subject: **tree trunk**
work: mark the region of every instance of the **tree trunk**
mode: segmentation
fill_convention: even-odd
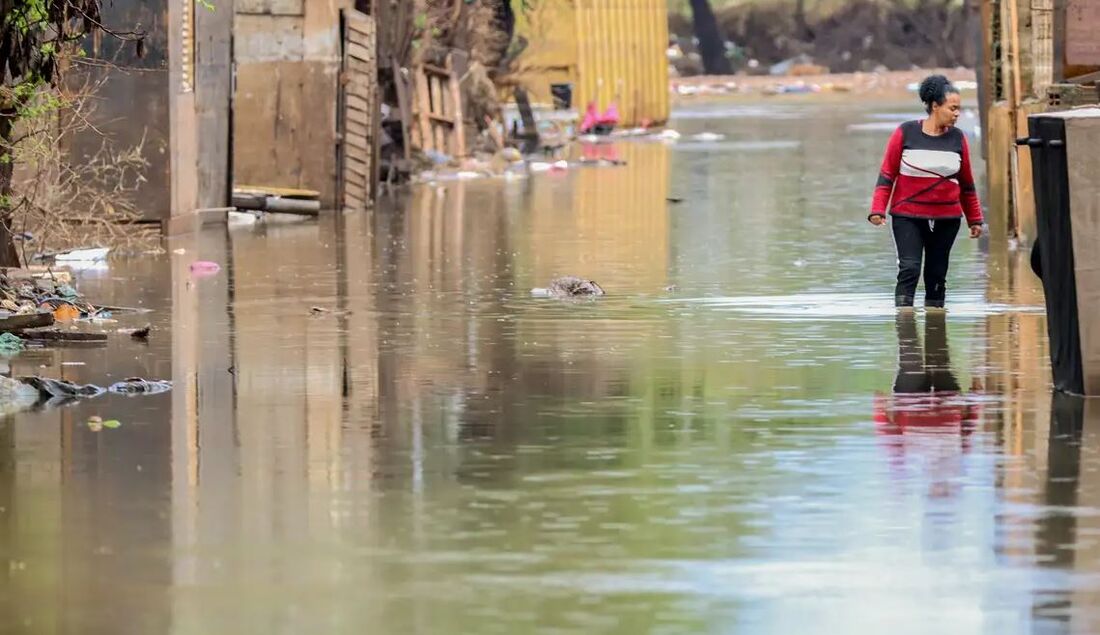
[[[794,19],[798,34],[798,38],[808,43],[813,40],[814,36],[813,32],[808,25],[806,18],[806,0],[795,0],[795,4]]]
[[[14,171],[14,154],[11,149],[14,127],[14,112],[0,112],[0,268],[20,268],[20,259],[13,240],[11,228],[12,218],[12,183]]]
[[[726,56],[725,45],[725,39],[722,34],[715,15],[708,0],[691,0],[694,30],[695,34],[699,41],[699,51],[704,68],[704,72],[709,75],[727,75],[732,73],[732,67],[730,61]]]
[[[980,26],[979,4],[971,0],[963,0],[961,35],[963,43],[961,51],[961,64],[971,68],[977,68],[978,58],[977,50],[982,38]]]

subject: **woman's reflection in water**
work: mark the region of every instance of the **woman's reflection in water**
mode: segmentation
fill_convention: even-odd
[[[935,311],[926,314],[923,351],[918,333],[916,315],[910,311],[901,311],[896,318],[898,346],[898,366],[893,391],[889,394],[876,394],[874,401],[874,420],[878,431],[887,441],[892,467],[904,469],[907,454],[919,454],[928,464],[928,475],[931,479],[929,495],[934,498],[948,497],[956,491],[962,470],[961,457],[970,451],[970,437],[981,415],[981,406],[974,397],[980,392],[981,385],[975,378],[969,394],[962,391],[951,367],[947,338],[945,312]]]

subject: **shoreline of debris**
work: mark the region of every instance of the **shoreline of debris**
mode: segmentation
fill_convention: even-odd
[[[947,76],[963,91],[974,91],[977,87],[975,70],[955,67],[955,69],[916,69],[905,71],[892,71],[884,70],[871,72],[762,75],[698,76],[670,78],[670,91],[676,100],[687,101],[706,97],[725,98],[747,97],[766,100],[779,95],[800,95],[825,97],[831,93],[843,96],[857,95],[861,97],[904,98],[912,94],[921,80],[929,74],[942,74]]]
[[[486,153],[460,159],[438,155],[432,169],[422,170],[411,175],[410,184],[430,184],[443,182],[500,179],[507,181],[519,181],[541,174],[559,174],[582,168],[606,168],[627,166],[628,162],[620,156],[613,144],[620,142],[662,143],[670,146],[680,142],[712,143],[725,140],[725,135],[709,132],[685,135],[673,129],[662,127],[639,127],[616,130],[603,134],[584,134],[574,137],[567,143],[546,154],[524,155],[514,148],[506,148],[492,155]]]

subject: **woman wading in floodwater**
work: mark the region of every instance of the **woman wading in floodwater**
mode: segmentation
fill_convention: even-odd
[[[943,308],[945,300],[945,285],[950,252],[965,216],[971,239],[981,236],[983,218],[972,175],[968,144],[964,133],[955,127],[960,113],[961,99],[958,91],[943,75],[931,75],[920,84],[919,94],[928,114],[928,118],[903,123],[892,135],[887,145],[868,220],[875,226],[885,226],[889,214],[898,256],[898,272],[895,299],[897,307],[912,307],[924,260],[925,308]]]

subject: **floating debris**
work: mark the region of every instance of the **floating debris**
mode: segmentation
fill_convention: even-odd
[[[118,333],[125,335],[129,335],[131,338],[139,340],[147,340],[151,332],[151,325],[147,325],[140,328],[126,328],[118,329]]]
[[[107,256],[111,248],[87,248],[56,254],[52,258],[57,262],[98,262],[106,260]]]
[[[62,405],[76,400],[96,398],[108,393],[131,396],[160,394],[171,390],[173,382],[166,380],[150,380],[142,378],[128,378],[105,388],[92,384],[81,385],[66,380],[36,376],[17,377],[19,382],[36,390],[40,399],[45,401],[45,405],[52,406]]]
[[[80,318],[82,314],[82,311],[73,305],[68,303],[60,303],[53,311],[55,321],[60,322],[70,322]],[[48,304],[44,304],[43,307],[49,306]]]
[[[112,429],[116,429],[121,427],[121,422],[117,420],[104,420],[98,416],[90,416],[87,422],[87,427],[94,432],[100,432],[103,428]]]
[[[191,274],[195,277],[208,277],[217,274],[220,270],[220,265],[217,263],[209,261],[196,261],[190,264],[190,268]]]
[[[12,314],[5,310],[0,312],[0,332],[22,332],[28,329],[46,327],[53,325],[55,321],[52,311],[39,311],[33,308],[32,311],[27,313],[23,312]]]
[[[108,342],[108,337],[106,333],[53,329],[45,329],[41,330],[27,330],[22,332],[23,337],[30,342],[42,343],[51,342],[57,343],[96,344],[102,344]]]
[[[19,337],[9,332],[0,333],[0,352],[5,352],[5,353],[22,351],[25,347],[24,341]]]
[[[32,408],[40,399],[38,391],[25,383],[0,375],[0,415],[6,415]]]
[[[133,395],[146,394],[150,395],[163,393],[171,390],[172,385],[171,381],[165,380],[150,380],[134,377],[136,378],[129,378],[111,385],[106,391],[116,394]]]
[[[239,210],[258,211],[307,216],[318,216],[321,207],[320,192],[311,190],[278,187],[259,185],[238,185],[233,188],[232,199],[233,206]]]
[[[596,157],[598,158],[582,158],[578,160],[578,164],[589,167],[619,167],[627,165],[627,161],[616,158]]]
[[[532,295],[539,297],[567,298],[574,297],[592,297],[605,295],[604,290],[596,282],[573,276],[566,276],[552,280],[547,288],[538,288],[532,289]]]

